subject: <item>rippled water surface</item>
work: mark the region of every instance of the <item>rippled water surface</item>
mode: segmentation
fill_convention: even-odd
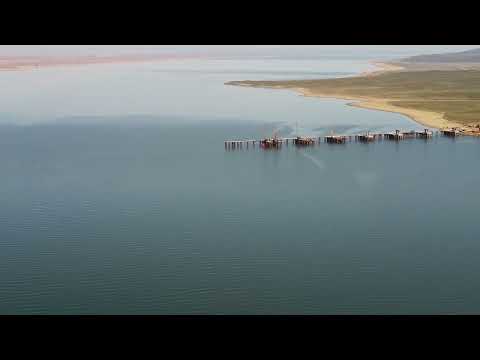
[[[351,61],[191,61],[47,69],[30,72],[0,72],[0,160],[2,171],[0,182],[0,313],[133,313],[216,314],[449,313],[480,312],[480,245],[476,233],[480,196],[478,189],[480,142],[473,138],[416,140],[367,144],[326,145],[303,149],[284,147],[279,151],[246,150],[224,151],[224,139],[260,137],[275,130],[291,135],[297,121],[303,134],[352,133],[369,130],[417,129],[421,127],[400,115],[348,107],[344,101],[304,98],[291,92],[223,86],[227,80],[345,76],[367,69],[368,65]]]

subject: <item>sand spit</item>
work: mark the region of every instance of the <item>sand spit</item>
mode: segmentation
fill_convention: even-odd
[[[374,76],[389,72],[405,70],[405,66],[401,66],[396,64],[384,63],[386,62],[370,61],[371,64],[376,66],[378,68],[372,70],[363,72],[358,75],[359,76]]]
[[[38,68],[60,66],[74,66],[81,65],[104,64],[124,63],[145,62],[165,60],[173,60],[181,58],[188,58],[188,56],[180,56],[164,54],[148,54],[144,55],[130,55],[108,56],[0,56],[0,71],[30,70]]]

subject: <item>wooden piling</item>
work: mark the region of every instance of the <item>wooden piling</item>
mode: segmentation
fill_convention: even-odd
[[[449,137],[455,137],[461,134],[460,133],[457,129],[458,128],[452,128],[450,129],[442,129],[441,131],[442,135]]]
[[[433,136],[433,132],[425,128],[423,132],[417,132],[413,130],[408,132],[400,132],[400,130],[395,130],[395,132],[387,133],[377,133],[371,134],[367,132],[366,134],[340,135],[333,135],[323,136],[323,140],[325,143],[336,144],[344,144],[347,142],[371,142],[385,140],[402,140],[406,138],[430,138]],[[290,141],[297,146],[310,146],[318,144],[319,146],[322,141],[322,136],[316,137],[300,137],[298,136],[294,138],[275,138],[237,140],[228,140],[224,141],[224,147],[229,150],[242,149],[244,144],[247,150],[249,149],[251,144],[255,149],[257,142],[263,148],[281,148],[283,144],[289,145]],[[434,134],[438,135],[441,134],[452,137],[461,135],[461,131],[455,128],[451,129],[444,129]]]

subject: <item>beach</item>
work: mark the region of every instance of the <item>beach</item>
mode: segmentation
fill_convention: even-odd
[[[55,66],[0,71],[0,162],[2,166],[0,224],[0,313],[17,315],[148,314],[340,315],[477,313],[480,308],[480,262],[480,243],[477,238],[480,168],[473,166],[480,151],[480,138],[435,136],[428,140],[354,142],[343,145],[282,146],[278,149],[264,149],[257,145],[225,150],[225,139],[257,139],[274,135],[324,138],[329,135],[384,134],[396,129],[419,132],[426,128],[387,107],[386,100],[407,105],[422,97],[421,88],[435,91],[429,99],[471,98],[480,105],[476,74],[466,74],[453,93],[442,96],[448,75],[430,77],[399,71],[388,71],[359,80],[352,77],[374,66],[365,66],[365,52],[353,49],[349,55],[325,52],[316,59],[296,59],[289,53],[283,58],[215,58],[93,65]],[[246,79],[259,86],[263,79],[278,80],[270,84],[285,91],[224,86],[227,81]],[[378,112],[350,107],[348,103],[376,106]],[[348,99],[340,101],[316,98],[314,94]],[[453,101],[446,109],[463,110],[464,106]],[[383,95],[383,103],[373,103]]]
[[[410,77],[408,85],[411,85],[415,78],[430,72],[422,68],[422,70],[410,69],[408,64],[402,65],[395,63],[372,61],[376,68],[348,78],[288,81],[234,81],[226,83],[229,85],[292,90],[307,97],[329,98],[352,101],[346,105],[362,108],[397,113],[407,116],[416,122],[426,127],[438,129],[453,128],[458,128],[466,135],[480,136],[478,123],[470,123],[448,119],[444,111],[435,111],[428,108],[423,110],[422,105],[428,103],[431,108],[438,108],[450,105],[458,105],[460,100],[466,106],[473,106],[478,103],[478,99],[469,97],[457,98],[454,92],[451,96],[435,97],[425,98],[419,90],[428,89],[429,82],[414,86],[411,92],[398,93],[398,83],[392,82],[383,87],[388,91],[383,91],[382,86],[373,86],[373,82],[390,74],[399,73]],[[458,74],[463,70],[443,70],[450,74]],[[406,103],[416,105],[416,107],[405,106]],[[445,90],[440,87],[439,92]],[[461,87],[461,83],[456,86]],[[394,96],[389,96],[391,92]]]
[[[293,90],[307,97],[331,98],[343,100],[352,100],[347,105],[361,108],[397,113],[407,116],[416,122],[430,128],[440,129],[452,127],[464,128],[467,132],[467,127],[459,123],[450,121],[444,118],[444,114],[430,111],[423,111],[416,109],[402,107],[391,104],[392,99],[385,99],[370,97],[340,97],[327,94],[317,93],[304,88],[295,88]],[[367,74],[364,76],[372,76]],[[390,71],[388,70],[380,70],[383,71]]]
[[[477,124],[471,124],[446,118],[445,112],[409,107],[399,103],[399,99],[385,96],[360,95],[338,91],[333,88],[324,89],[310,86],[292,86],[292,84],[285,84],[281,81],[266,83],[268,82],[233,81],[226,84],[234,85],[278,89],[289,89],[308,97],[332,98],[352,101],[348,105],[367,109],[398,113],[407,116],[416,122],[427,127],[438,129],[457,127],[461,129],[467,135],[480,135]],[[136,55],[95,56],[0,56],[0,71],[33,70],[39,68],[59,66],[74,66],[99,64],[131,63],[179,59],[179,56],[164,54],[138,54]],[[370,61],[375,68],[350,78],[351,79],[371,79],[384,75],[399,72],[409,73],[424,71],[429,67],[422,66],[378,61]],[[408,99],[412,102],[418,102],[419,98],[412,97]],[[432,69],[438,70],[438,66],[432,65]],[[457,71],[462,68],[457,65]],[[475,68],[471,65],[470,69]]]

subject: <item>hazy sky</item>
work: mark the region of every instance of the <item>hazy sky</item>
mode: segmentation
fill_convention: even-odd
[[[476,45],[0,45],[0,55],[108,55],[138,53],[160,53],[222,55],[268,55],[272,56],[286,54],[303,56],[314,55],[320,55],[324,53],[348,53],[371,54],[375,56],[379,54],[387,56],[408,55],[456,51],[460,51],[480,47]]]

